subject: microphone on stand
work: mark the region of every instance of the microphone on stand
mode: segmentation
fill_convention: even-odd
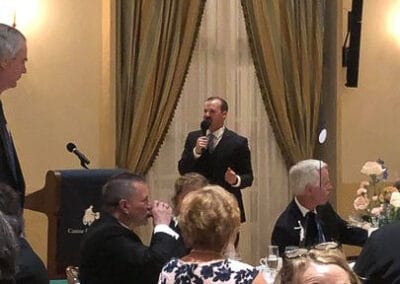
[[[74,143],[70,142],[66,145],[66,147],[69,152],[73,153],[78,157],[80,161],[80,165],[84,168],[88,169],[88,166],[86,165],[90,164],[90,162],[88,158],[81,152],[79,151]]]

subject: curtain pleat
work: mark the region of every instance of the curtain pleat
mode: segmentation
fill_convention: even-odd
[[[322,79],[322,58],[324,0],[241,0],[245,18],[246,26],[253,58],[265,108],[272,126],[278,144],[288,167],[301,160],[313,157],[316,143]]]

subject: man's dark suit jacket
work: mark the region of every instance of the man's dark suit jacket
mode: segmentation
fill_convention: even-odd
[[[337,214],[329,203],[316,207],[318,217],[326,240],[327,241],[334,241],[343,244],[347,244],[361,246],[364,244],[368,236],[368,232],[360,228],[352,227]],[[294,228],[299,226],[298,222],[299,220],[304,228],[305,224],[305,220],[294,199],[289,204],[285,210],[279,217],[274,227],[271,240],[271,244],[279,246],[280,253],[282,254],[286,246],[300,246],[300,230]]]
[[[0,182],[4,183],[10,186],[16,190],[20,195],[21,204],[23,209],[25,193],[25,184],[23,176],[15,148],[11,140],[11,151],[7,149],[5,141],[8,139],[7,135],[9,135],[6,126],[6,120],[3,113],[2,104],[0,100]],[[15,165],[13,168],[11,160],[14,156]]]
[[[360,276],[368,279],[362,283],[400,283],[400,246],[399,242],[400,232],[400,222],[395,222],[397,223],[388,224],[374,232],[372,234],[365,244],[360,254],[354,267],[354,271]]]
[[[179,226],[179,224],[174,222],[174,220],[172,220],[169,227],[175,231],[179,236],[178,243],[175,250],[175,257],[178,258],[182,258],[182,257],[187,255],[190,253],[191,249],[186,247],[182,234],[182,232]]]
[[[32,248],[29,244],[24,238],[20,237],[18,240],[19,244],[19,250],[16,261],[17,268],[17,272],[15,278],[16,280],[16,284],[48,284],[49,282],[47,271],[43,263],[36,253],[34,252]]]
[[[212,153],[206,149],[198,159],[194,158],[193,150],[199,137],[203,136],[201,130],[190,132],[186,140],[185,147],[178,165],[178,169],[181,175],[190,172],[196,172],[206,177],[211,184],[217,184],[224,188],[235,196],[238,202],[241,213],[241,221],[245,222],[245,215],[241,192],[240,190],[251,185],[253,181],[253,173],[251,165],[251,157],[247,139],[225,128],[224,132],[221,139]],[[239,187],[233,187],[225,181],[225,172],[229,166],[241,179],[241,183]]]
[[[157,283],[159,275],[163,266],[174,256],[177,244],[177,240],[165,233],[154,233],[149,247],[145,246],[134,232],[124,227],[113,217],[107,214],[103,213],[102,217],[92,225],[82,239],[80,261],[80,279],[82,284],[100,284],[111,283],[115,284],[124,283]]]

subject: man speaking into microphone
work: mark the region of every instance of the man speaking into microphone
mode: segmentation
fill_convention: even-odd
[[[243,137],[232,131],[227,129],[224,125],[228,110],[228,105],[226,101],[220,97],[209,97],[204,104],[204,110],[203,121],[201,124],[201,130],[194,131],[189,133],[185,143],[185,147],[178,165],[178,168],[181,175],[190,172],[196,172],[206,177],[210,183],[220,185],[235,196],[238,202],[241,213],[241,222],[245,222],[245,215],[241,191],[241,189],[252,185],[253,179],[253,173],[251,163],[251,157],[247,138]]]

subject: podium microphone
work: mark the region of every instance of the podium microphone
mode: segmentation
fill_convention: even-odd
[[[79,158],[81,166],[87,169],[88,169],[87,165],[91,163],[90,162],[88,158],[81,152],[79,151],[74,143],[71,142],[67,144],[66,147],[69,152],[73,153]]]
[[[209,127],[211,124],[211,120],[210,118],[206,118],[201,122],[200,127],[202,131],[202,135],[205,136],[206,136],[206,132]]]

